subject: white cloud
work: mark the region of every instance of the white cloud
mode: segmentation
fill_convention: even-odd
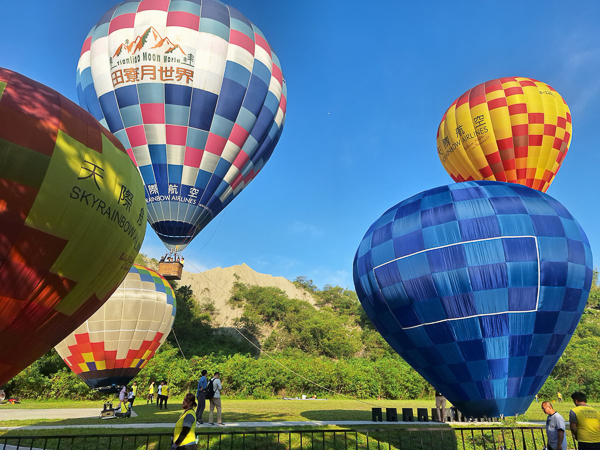
[[[570,90],[568,98],[565,98],[572,114],[581,115],[590,107],[596,105],[600,94],[600,79],[596,76],[600,69],[600,47],[595,39],[590,39],[589,34],[579,31],[564,40],[564,44],[557,49],[556,56],[551,59],[550,64],[559,66],[555,82],[548,82],[562,94],[566,89]]]
[[[318,268],[311,271],[310,275],[307,275],[309,279],[312,279],[315,284],[321,289],[328,284],[332,286],[339,286],[346,289],[354,290],[354,285],[351,272],[346,270],[331,270],[322,268]]]
[[[291,233],[300,234],[307,234],[313,237],[319,237],[324,235],[324,232],[322,228],[315,225],[303,222],[297,221],[290,225],[288,229]]]
[[[143,244],[141,250],[140,248],[140,253],[150,258],[160,259],[160,257],[165,255],[167,251],[163,245],[154,243],[155,242],[148,242],[151,240],[146,239]],[[146,233],[153,232],[153,230],[148,226]]]
[[[299,261],[295,259],[280,255],[258,255],[248,262],[248,265],[255,270],[277,276],[282,275],[282,272],[298,266]]]

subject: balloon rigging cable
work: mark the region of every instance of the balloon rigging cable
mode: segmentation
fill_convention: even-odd
[[[189,370],[193,373],[193,371],[190,365],[189,364],[188,360],[185,356],[182,349],[180,344],[176,336],[174,328],[171,328],[171,332],[172,332],[175,339],[182,355],[187,365]]]
[[[201,252],[210,242],[215,235],[218,230],[219,229],[223,219],[224,211],[221,214],[221,216],[220,220],[208,241],[204,244],[201,248],[190,255],[187,255],[188,258]],[[190,241],[188,242],[191,242],[191,238]],[[196,270],[198,270],[197,267]]]
[[[304,380],[329,392],[335,395],[342,395],[346,396],[348,395],[338,393],[309,379],[286,366],[259,347],[247,337],[236,327],[232,324],[231,326],[247,341],[261,353],[288,371]],[[224,293],[227,294],[225,290],[208,277],[191,263],[189,264],[193,267],[208,280]],[[172,331],[176,340],[182,355],[188,364],[188,368],[193,372],[183,352],[175,335],[174,327],[171,331]],[[376,404],[370,403],[356,398],[352,396],[349,396],[352,400],[372,406],[381,406]]]

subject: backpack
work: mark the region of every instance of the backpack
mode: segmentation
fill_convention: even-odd
[[[213,398],[215,393],[214,386],[213,381],[214,383],[214,378],[211,378],[207,385],[207,388],[205,392],[205,398],[207,399],[211,399]]]

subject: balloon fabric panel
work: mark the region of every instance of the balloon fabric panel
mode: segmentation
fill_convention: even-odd
[[[91,388],[109,388],[114,385],[126,384],[144,367],[167,337],[173,324],[176,308],[174,292],[166,280],[156,272],[141,266],[134,264],[127,276],[105,305],[55,348],[67,365]]]
[[[214,0],[193,2],[172,0],[159,3],[149,0],[122,3],[105,14],[85,39],[77,71],[78,101],[119,138],[138,167],[145,184],[149,222],[167,247],[182,249],[253,180],[270,157],[280,137],[285,119],[287,92],[279,61],[261,32],[238,11]]]
[[[569,148],[572,132],[571,117],[569,109],[563,98],[549,85],[529,78],[517,77],[508,77],[486,82],[468,91],[456,100],[446,112],[439,126],[437,137],[438,155],[444,167],[455,181],[487,179],[522,184],[544,192],[548,189],[560,167]]]
[[[360,245],[354,260],[354,280],[358,296],[372,322],[386,340],[403,358],[465,414],[476,417],[523,414],[550,373],[567,344],[583,312],[591,286],[593,262],[589,243],[582,229],[565,207],[548,195],[523,186],[490,181],[474,181],[439,187],[413,196],[390,209],[370,227]]]
[[[141,181],[119,141],[96,122],[87,112],[49,88],[9,70],[0,68],[0,184],[3,207],[0,216],[0,339],[0,385],[5,383],[55,345],[101,306],[122,280],[141,246],[145,232],[146,209]]]

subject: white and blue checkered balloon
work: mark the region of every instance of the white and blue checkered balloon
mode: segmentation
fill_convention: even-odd
[[[492,417],[524,413],[552,370],[570,340],[587,302],[593,274],[592,254],[585,232],[564,206],[548,195],[521,185],[489,181],[473,181],[443,186],[420,193],[390,208],[367,231],[356,253],[353,270],[357,294],[371,321],[390,345],[419,373],[467,416]]]
[[[77,86],[79,102],[120,140],[139,170],[144,183],[149,223],[168,248],[181,250],[255,178],[270,158],[281,135],[285,121],[287,89],[278,58],[260,30],[238,11],[216,0],[127,0],[110,9],[92,29],[84,42],[77,70]]]

